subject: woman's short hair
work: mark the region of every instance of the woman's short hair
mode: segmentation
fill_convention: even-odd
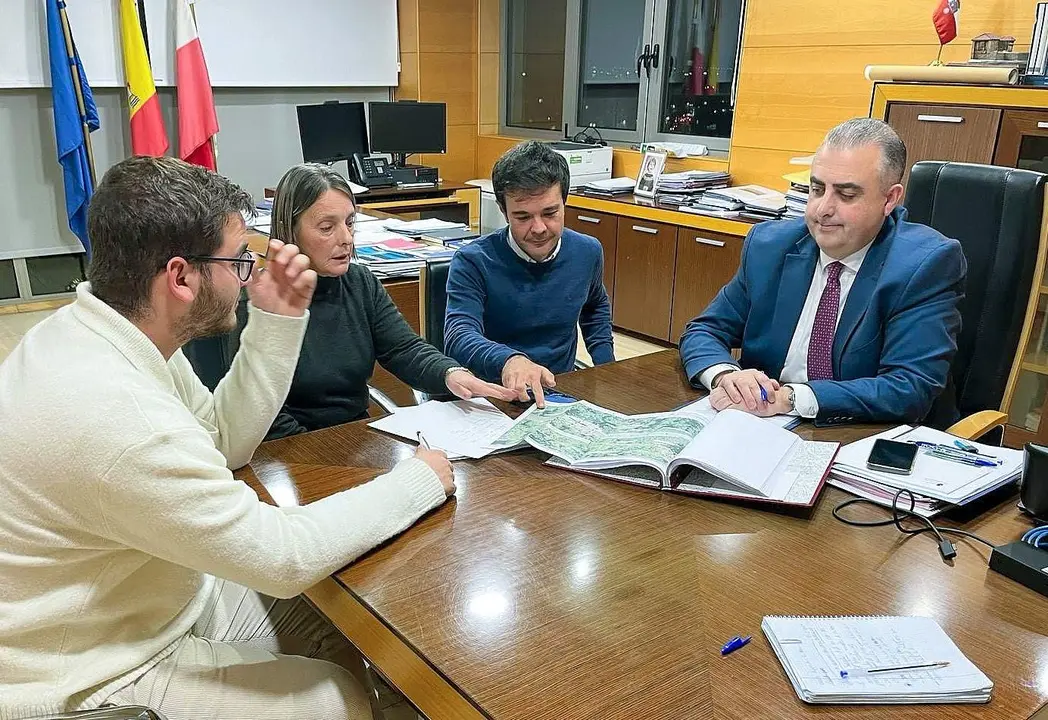
[[[271,219],[271,237],[287,242],[294,242],[294,228],[299,218],[328,190],[338,190],[354,200],[353,193],[347,180],[330,166],[314,163],[303,163],[292,167],[283,175],[279,182],[274,195]]]

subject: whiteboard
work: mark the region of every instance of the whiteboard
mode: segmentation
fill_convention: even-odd
[[[396,0],[195,0],[198,29],[214,87],[390,87],[398,85],[398,39]],[[46,13],[44,0],[0,0],[0,88],[50,87],[50,72],[47,56]],[[120,41],[118,0],[66,0],[71,30],[89,81],[92,87],[121,87],[125,85]],[[152,69],[157,86],[174,86],[174,0],[144,0]]]
[[[46,6],[44,0],[0,0],[2,21],[0,25],[0,88],[50,87],[50,69],[47,56]],[[90,84],[94,87],[121,87],[125,86],[119,31],[119,13],[117,0],[67,0],[67,13],[72,34]],[[170,30],[168,0],[144,0],[150,52],[154,77],[159,85],[172,85],[173,34]]]
[[[390,87],[398,84],[397,0],[197,0],[195,5],[198,28],[213,85],[220,87]]]

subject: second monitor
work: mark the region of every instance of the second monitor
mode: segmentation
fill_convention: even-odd
[[[371,151],[389,153],[400,157],[421,153],[443,153],[447,152],[446,107],[445,103],[415,102],[369,102],[368,107]]]

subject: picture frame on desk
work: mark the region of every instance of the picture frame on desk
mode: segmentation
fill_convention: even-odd
[[[634,194],[641,197],[654,198],[659,179],[664,169],[667,156],[662,152],[646,151],[642,161],[634,190]]]

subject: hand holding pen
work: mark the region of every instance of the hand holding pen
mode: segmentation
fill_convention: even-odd
[[[454,470],[444,451],[437,449],[432,449],[420,430],[417,434],[419,442],[419,447],[416,451],[415,456],[431,468],[441,483],[447,496],[453,495],[457,489],[454,480]]]

